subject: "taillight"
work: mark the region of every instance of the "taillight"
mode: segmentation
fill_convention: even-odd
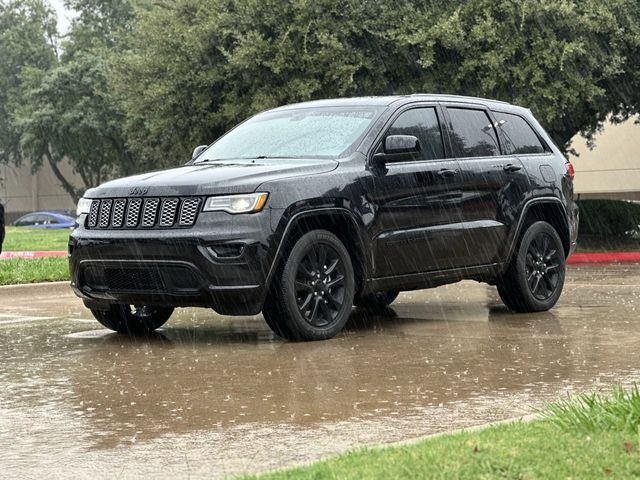
[[[575,171],[573,166],[570,162],[566,162],[565,164],[566,172],[570,179],[573,180],[575,176]]]

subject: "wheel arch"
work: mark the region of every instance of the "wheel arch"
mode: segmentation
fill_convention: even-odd
[[[569,227],[566,209],[560,199],[553,197],[547,197],[529,200],[526,204],[520,217],[517,228],[510,243],[507,259],[508,265],[516,251],[517,244],[529,225],[538,221],[544,221],[550,224],[558,233],[562,242],[563,247],[566,259],[570,251],[571,244]]]
[[[338,237],[348,250],[352,261],[356,284],[356,292],[362,288],[370,271],[369,251],[362,230],[352,212],[345,208],[335,207],[313,209],[297,213],[289,221],[286,226],[267,278],[267,287],[270,287],[274,276],[294,244],[296,240],[309,231],[320,229],[329,231]]]

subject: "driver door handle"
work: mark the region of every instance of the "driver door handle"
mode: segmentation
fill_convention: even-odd
[[[455,175],[458,173],[457,170],[449,169],[442,169],[438,171],[437,174],[442,177],[450,177]]]
[[[518,171],[522,169],[522,167],[518,165],[512,164],[508,164],[504,166],[503,165],[503,170],[506,172],[510,173]]]

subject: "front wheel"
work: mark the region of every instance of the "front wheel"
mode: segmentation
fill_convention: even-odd
[[[166,323],[172,314],[174,309],[169,307],[139,306],[121,305],[107,305],[104,309],[90,309],[96,320],[105,327],[120,333],[129,334],[142,334],[152,332]]]
[[[321,340],[331,338],[342,330],[351,312],[355,287],[354,272],[349,254],[343,243],[333,233],[323,230],[315,230],[305,234],[296,242],[278,275],[274,279],[263,310],[263,315],[267,323],[276,334],[289,340]]]
[[[549,223],[538,221],[529,226],[520,240],[517,250],[506,272],[497,282],[498,293],[505,304],[508,308],[517,312],[532,312],[547,311],[555,305],[561,295],[564,283],[566,270],[564,249],[558,233]]]

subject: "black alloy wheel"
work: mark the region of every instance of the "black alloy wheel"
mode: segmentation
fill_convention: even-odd
[[[314,230],[302,236],[294,245],[280,273],[276,274],[263,309],[263,315],[267,323],[275,333],[284,338],[295,340],[319,340],[333,337],[343,328],[351,311],[355,285],[353,269],[349,254],[342,242],[333,233],[323,230]]]
[[[295,284],[298,308],[304,319],[314,327],[325,327],[333,323],[342,309],[345,295],[345,278],[344,267],[338,253],[329,245],[320,243],[311,246],[298,265]]]
[[[542,301],[549,299],[554,293],[558,286],[560,276],[559,271],[560,265],[563,260],[557,247],[553,247],[553,239],[547,232],[539,232],[532,240],[526,254],[525,266],[527,282],[529,288],[534,297]]]
[[[554,306],[560,297],[564,285],[566,265],[565,251],[561,239],[553,226],[543,221],[538,221],[526,227],[507,270],[497,280],[497,287],[499,295],[508,308],[517,312],[536,312],[548,310]]]

